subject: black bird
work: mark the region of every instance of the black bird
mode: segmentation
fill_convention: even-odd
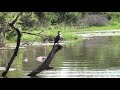
[[[60,31],[58,31],[58,35],[55,37],[54,42],[54,47],[56,43],[58,44],[59,39],[60,41],[61,36]]]

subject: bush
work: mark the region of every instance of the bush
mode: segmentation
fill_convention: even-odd
[[[84,23],[85,25],[92,26],[104,26],[108,23],[108,19],[104,16],[100,15],[90,15],[86,16],[83,20],[82,18],[81,23]]]

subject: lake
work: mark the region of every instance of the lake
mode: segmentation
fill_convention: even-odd
[[[87,38],[86,38],[72,42],[66,42],[61,50],[57,52],[50,65],[51,66],[55,68],[50,70],[45,70],[41,72],[38,74],[36,75],[40,78],[120,78],[120,36],[95,36]],[[10,70],[7,75],[8,78],[30,78],[30,77],[26,75],[29,73],[43,63],[38,61],[37,62],[36,58],[39,57],[47,56],[51,50],[52,48],[52,46],[44,45],[46,46],[28,46],[24,48],[20,48],[18,55],[15,59],[13,64],[12,65]],[[14,49],[0,49],[0,74],[2,74],[2,73],[10,59],[13,53]],[[1,76],[0,76],[1,79],[3,77]],[[27,60],[27,61],[24,60],[28,59]]]

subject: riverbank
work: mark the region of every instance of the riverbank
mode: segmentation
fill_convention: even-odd
[[[50,42],[54,40],[55,36],[56,36],[58,31],[61,31],[62,37],[62,41],[71,41],[81,39],[83,37],[97,36],[108,35],[112,35],[110,36],[118,35],[119,37],[120,28],[117,26],[113,26],[113,27],[109,25],[110,26],[104,26],[98,27],[94,26],[90,27],[81,28],[78,26],[72,26],[58,25],[54,26],[51,26],[44,28],[39,29],[41,30],[34,30],[29,32],[32,33],[40,33],[42,29],[43,30],[45,31],[42,33],[41,34],[48,36],[43,38],[47,39],[44,41],[46,42],[44,42],[40,36],[31,35],[23,33],[22,32],[21,43],[26,42],[34,42],[45,43]],[[9,40],[6,40],[7,45],[8,44],[12,43],[16,43],[16,37],[13,38]]]
[[[77,36],[77,37],[81,37],[78,39],[85,39],[90,37],[99,36],[120,36],[120,29],[116,29],[112,30],[103,30],[99,31],[101,30],[97,31],[99,30],[93,31],[87,31],[77,32],[73,32],[71,33]],[[20,44],[20,48],[24,48],[28,46],[49,46],[53,45],[54,41],[44,42],[46,43],[40,42],[35,42],[37,41],[33,42],[27,41],[23,42],[23,40]],[[4,49],[13,48],[11,49],[15,48],[16,44],[14,43],[9,43],[5,45],[7,46],[0,49]],[[60,40],[60,44],[62,45],[66,43],[67,42],[69,42],[67,41],[62,40],[61,42]],[[76,40],[69,40],[70,43],[71,42]]]
[[[75,34],[83,38],[91,37],[98,36],[120,36],[120,29],[116,29],[114,30],[106,30],[96,31],[98,30],[94,31],[90,31],[76,32]]]

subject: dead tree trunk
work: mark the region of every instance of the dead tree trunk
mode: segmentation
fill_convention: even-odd
[[[13,25],[13,27],[16,31],[18,35],[17,39],[17,43],[16,48],[15,47],[14,53],[8,64],[7,68],[6,69],[2,74],[2,76],[6,76],[7,72],[8,72],[10,67],[14,60],[17,55],[19,48],[20,44],[21,34],[18,28],[15,28]]]
[[[47,57],[47,59],[42,63],[43,64],[37,67],[39,68],[37,68],[27,75],[30,76],[37,76],[35,75],[42,71],[46,69],[46,70],[51,69],[54,67],[49,67],[49,65],[51,61],[56,53],[58,51],[63,48],[62,47],[62,46],[58,44],[54,46],[51,51]]]
[[[14,51],[14,53],[10,60],[6,69],[2,74],[2,76],[6,76],[7,72],[8,74],[9,69],[15,58],[16,57],[19,50],[20,43],[21,35],[20,30],[17,28],[13,26],[15,25],[13,25],[17,20],[20,14],[16,17],[16,19],[12,21],[14,22],[7,24],[14,29],[15,30],[16,30],[18,37],[17,38],[17,42],[16,47]]]

